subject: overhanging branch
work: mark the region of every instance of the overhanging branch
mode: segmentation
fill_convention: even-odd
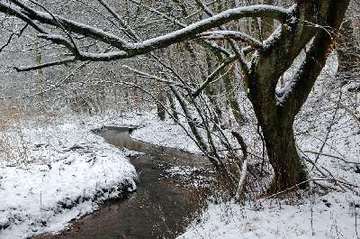
[[[35,20],[44,24],[49,24],[58,27],[59,22],[67,31],[80,34],[100,41],[111,45],[122,51],[124,51],[128,54],[120,54],[124,58],[147,53],[155,49],[164,48],[170,45],[184,41],[194,39],[198,34],[231,21],[247,17],[271,17],[283,22],[289,17],[290,11],[284,8],[264,5],[258,5],[234,8],[195,23],[176,31],[157,37],[133,44],[127,42],[121,38],[112,34],[91,26],[67,19],[63,17],[54,14],[55,18],[48,13],[39,11],[29,7],[21,1],[17,0],[10,0],[19,7],[15,9],[7,3],[0,3],[0,11],[10,15],[19,16],[18,12],[30,19],[34,21]]]
[[[33,66],[21,67],[14,67],[14,69],[18,72],[22,72],[36,70],[53,66],[63,65],[69,63],[77,61],[75,57],[71,57],[63,60],[58,61],[54,61],[41,64]]]
[[[258,40],[254,38],[247,34],[241,32],[235,31],[225,30],[222,30],[218,31],[212,31],[201,33],[200,36],[206,39],[216,40],[221,39],[225,39],[229,38],[230,39],[239,40],[248,44],[256,49],[261,49],[263,46],[263,44]]]

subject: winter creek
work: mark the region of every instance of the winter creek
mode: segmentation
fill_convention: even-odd
[[[183,232],[186,227],[200,211],[204,206],[204,197],[208,194],[209,190],[198,188],[173,176],[163,176],[167,169],[176,166],[206,167],[208,161],[202,157],[176,149],[159,146],[133,139],[130,136],[132,129],[124,127],[104,127],[93,131],[93,132],[101,136],[109,143],[121,148],[142,152],[142,154],[137,154],[130,157],[131,162],[135,167],[139,175],[139,182],[137,186],[137,191],[129,195],[127,199],[123,200],[115,200],[107,202],[97,211],[78,220],[68,229],[57,235],[53,235],[47,234],[34,237],[33,239],[117,239],[174,238]],[[191,175],[195,177],[204,175],[207,170],[200,170]]]

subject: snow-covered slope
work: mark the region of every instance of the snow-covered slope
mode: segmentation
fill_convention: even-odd
[[[199,218],[194,221],[183,235],[179,236],[179,239],[210,239],[214,238],[233,239],[243,238],[256,239],[298,238],[300,239],[315,238],[319,239],[338,238],[350,239],[358,237],[360,230],[360,197],[355,193],[359,190],[354,188],[355,192],[345,188],[345,192],[332,191],[322,196],[318,188],[315,193],[309,192],[303,194],[301,198],[282,199],[274,198],[264,199],[248,202],[245,206],[230,202],[215,203],[210,199],[208,207]],[[355,166],[360,165],[360,135],[357,130],[357,126],[343,110],[339,110],[329,138],[317,162],[318,166],[329,171],[335,179],[343,180],[354,185],[360,185],[360,175]],[[318,152],[329,127],[333,110],[326,110],[316,102],[312,102],[318,107],[309,107],[305,113],[313,114],[315,117],[306,122],[299,120],[297,124],[297,140],[301,152],[305,151],[308,158],[315,160],[316,154],[309,152]],[[154,119],[143,120],[144,127],[135,133],[135,137],[145,141],[172,147],[179,147],[185,150],[196,152],[195,145],[180,129],[168,122],[159,122]],[[310,173],[314,179],[319,176],[319,172],[314,168]],[[322,178],[318,181],[324,185],[332,185],[331,179],[327,182]],[[341,159],[353,162],[348,164]],[[251,134],[245,136],[251,139]],[[154,129],[160,129],[154,133]],[[309,164],[309,169],[313,168]]]
[[[210,200],[207,208],[200,217],[193,222],[179,239],[209,239],[213,238],[232,239],[275,239],[280,238],[293,239],[327,239],[331,238],[356,239],[360,238],[360,150],[359,105],[358,96],[347,91],[346,87],[338,87],[339,82],[330,79],[333,73],[319,80],[314,88],[311,96],[303,107],[302,113],[298,117],[295,127],[297,143],[300,154],[315,164],[307,163],[311,178],[311,190],[301,193],[300,197],[283,199],[275,198],[266,198],[253,200],[245,203],[245,206],[230,202],[214,203]],[[250,139],[252,135],[242,135]],[[328,67],[334,69],[331,63]]]
[[[299,201],[295,204],[288,204],[283,201],[278,199],[268,200],[250,205],[248,204],[244,206],[230,202],[217,204],[209,203],[208,209],[198,218],[199,223],[194,222],[178,239],[215,239],[219,238],[228,239],[306,239],[314,238],[319,239],[343,238],[346,239],[353,239],[358,238],[356,234],[356,214],[353,202],[359,199],[349,194],[337,193],[332,193],[325,196],[307,200]],[[358,220],[359,216],[357,211]]]
[[[360,197],[358,185],[360,185],[360,173],[359,169],[360,163],[360,135],[348,124],[342,120],[339,120],[325,147],[317,162],[318,167],[329,176],[328,180],[309,164],[310,172],[317,185],[311,183],[315,190],[302,194],[301,198],[280,199],[276,198],[260,199],[248,202],[244,206],[231,202],[215,203],[210,200],[207,208],[200,217],[193,222],[179,239],[210,239],[214,238],[233,239],[276,239],[280,238],[289,239],[308,239],[312,238],[321,239],[337,238],[350,239],[360,238]],[[325,132],[318,130],[310,135],[304,135],[299,138],[303,151],[312,152],[318,152],[322,144],[321,140]],[[315,160],[317,154],[306,153],[310,159]],[[329,188],[329,192],[322,191],[319,184]],[[333,180],[339,180],[346,183],[338,186]],[[328,124],[324,124],[318,128],[326,130]],[[346,127],[338,128],[345,123]]]
[[[11,159],[1,158],[0,163],[0,239],[7,239],[25,238],[32,235],[44,232],[55,232],[64,228],[70,220],[80,217],[97,209],[101,202],[108,199],[116,198],[135,190],[136,170],[129,162],[122,151],[109,145],[100,137],[93,135],[88,128],[74,121],[69,121],[58,125],[50,125],[42,127],[22,127],[21,131],[22,143],[26,150],[26,157],[21,160],[15,158]],[[14,139],[19,137],[19,132],[11,131],[6,133]]]

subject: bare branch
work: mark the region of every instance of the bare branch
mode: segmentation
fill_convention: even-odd
[[[16,36],[16,33],[12,33],[9,37],[6,43],[2,46],[1,45],[0,52],[4,51],[2,50],[7,47],[11,42],[14,36]]]
[[[38,11],[17,0],[10,0],[20,8],[15,10],[8,4],[0,3],[0,12],[3,12],[9,15],[15,15],[14,11],[15,11],[20,12],[28,18],[32,20],[36,20],[44,24],[48,24],[57,27],[59,23],[68,31],[83,35],[103,42],[111,45],[119,49],[126,48],[130,47],[127,42],[115,35],[94,27],[74,21],[67,19],[55,14],[52,15],[55,16],[56,20],[49,14],[44,12]],[[9,12],[8,11],[9,8],[13,10],[13,11]],[[35,21],[31,21],[32,23]]]
[[[119,14],[117,14],[113,8],[111,8],[105,0],[98,0],[98,1],[120,24],[123,29],[123,32],[129,37],[134,40],[138,40],[138,37],[136,33],[130,28],[128,26],[123,20]]]
[[[26,23],[24,27],[18,32],[12,32],[7,41],[4,45],[0,47],[0,53],[10,44],[14,36],[20,37],[28,26],[29,24]]]
[[[75,57],[71,57],[63,60],[58,61],[54,61],[45,63],[39,65],[26,67],[14,67],[15,70],[19,72],[22,72],[36,70],[53,66],[63,65],[71,62],[75,62],[76,60],[76,58]]]
[[[233,56],[228,58],[213,71],[208,77],[201,85],[191,96],[195,98],[198,97],[203,90],[212,82],[213,82],[215,78],[225,67],[234,62],[237,58],[234,54]]]
[[[286,9],[278,7],[261,5],[257,5],[245,7],[241,7],[228,10],[216,15],[192,24],[179,30],[166,34],[162,36],[149,39],[139,43],[132,44],[110,33],[105,32],[100,29],[84,24],[80,23],[55,15],[56,20],[49,14],[32,9],[21,2],[17,0],[11,0],[20,7],[18,11],[14,10],[10,5],[4,3],[0,3],[0,11],[4,12],[11,15],[18,15],[19,10],[25,14],[27,18],[38,21],[42,23],[58,26],[58,22],[68,31],[84,35],[111,45],[121,50],[121,53],[117,52],[112,54],[118,56],[116,57],[101,56],[96,54],[94,55],[91,53],[83,54],[85,60],[91,59],[98,60],[102,59],[107,60],[126,58],[147,53],[155,49],[164,48],[170,45],[186,40],[194,39],[198,34],[231,21],[246,17],[273,17],[283,22],[288,18],[290,12]],[[34,22],[30,20],[29,23],[33,24]]]
[[[216,40],[220,39],[224,39],[228,38],[230,39],[239,40],[247,43],[251,46],[257,49],[261,49],[263,46],[263,44],[261,42],[247,34],[241,32],[235,31],[225,30],[222,30],[218,31],[213,31],[201,33],[200,36],[206,39]]]
[[[40,38],[51,41],[52,42],[56,44],[65,46],[68,49],[75,55],[79,55],[79,51],[75,48],[71,42],[61,35],[49,34],[38,34],[37,36]]]
[[[247,146],[242,136],[238,133],[234,131],[231,132],[234,137],[235,137],[239,144],[241,148],[243,155],[243,161],[241,171],[239,166],[239,171],[240,179],[239,179],[237,188],[235,196],[236,199],[239,200],[243,191],[246,177],[247,173],[248,157],[247,159],[248,154],[247,150]]]
[[[121,65],[122,68],[129,70],[137,74],[148,78],[153,79],[159,82],[166,83],[167,85],[171,85],[176,86],[180,88],[184,88],[187,89],[187,87],[174,81],[169,81],[171,80],[164,79],[155,75],[144,72],[134,68],[127,65]]]
[[[59,22],[54,14],[53,14],[46,8],[44,6],[33,0],[28,0],[31,2],[36,5],[40,7],[49,14],[51,15],[51,16],[55,21],[58,25],[65,33],[69,38],[73,46],[73,50],[77,55],[79,52],[79,50],[76,44],[74,39],[70,33],[70,32],[66,30],[64,26]]]
[[[249,70],[248,66],[246,62],[245,55],[244,51],[238,47],[237,43],[232,39],[229,40],[231,46],[235,53],[237,57],[240,64],[241,70],[243,74],[245,82],[249,80]],[[196,0],[197,3],[209,17],[214,17],[214,13],[212,12],[210,8],[208,8],[206,4],[205,4],[200,0]],[[220,25],[219,28],[222,30],[226,30],[224,27]]]
[[[33,21],[28,17],[22,13],[21,13],[20,9],[14,9],[11,5],[0,2],[0,12],[2,12],[8,15],[14,16],[22,20],[31,26],[37,31],[41,33],[45,33],[46,31],[40,26]]]

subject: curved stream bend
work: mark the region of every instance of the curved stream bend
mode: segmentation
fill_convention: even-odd
[[[159,238],[174,238],[182,232],[188,224],[200,210],[204,206],[203,199],[207,192],[203,187],[197,188],[191,184],[185,185],[182,181],[175,177],[171,176],[166,176],[166,169],[176,166],[178,167],[187,166],[204,168],[207,162],[203,157],[192,154],[176,149],[168,148],[147,143],[136,140],[130,137],[130,133],[135,128],[121,127],[104,127],[92,131],[101,136],[109,143],[119,147],[142,152],[145,154],[138,154],[134,156],[130,156],[131,162],[136,168],[139,175],[139,182],[137,190],[129,199],[122,201],[121,200],[108,202],[97,211],[79,220],[68,230],[63,232],[58,235],[46,235],[35,238],[46,238],[107,239],[124,238],[128,239]],[[205,175],[207,170],[199,170],[186,176],[201,178]]]

